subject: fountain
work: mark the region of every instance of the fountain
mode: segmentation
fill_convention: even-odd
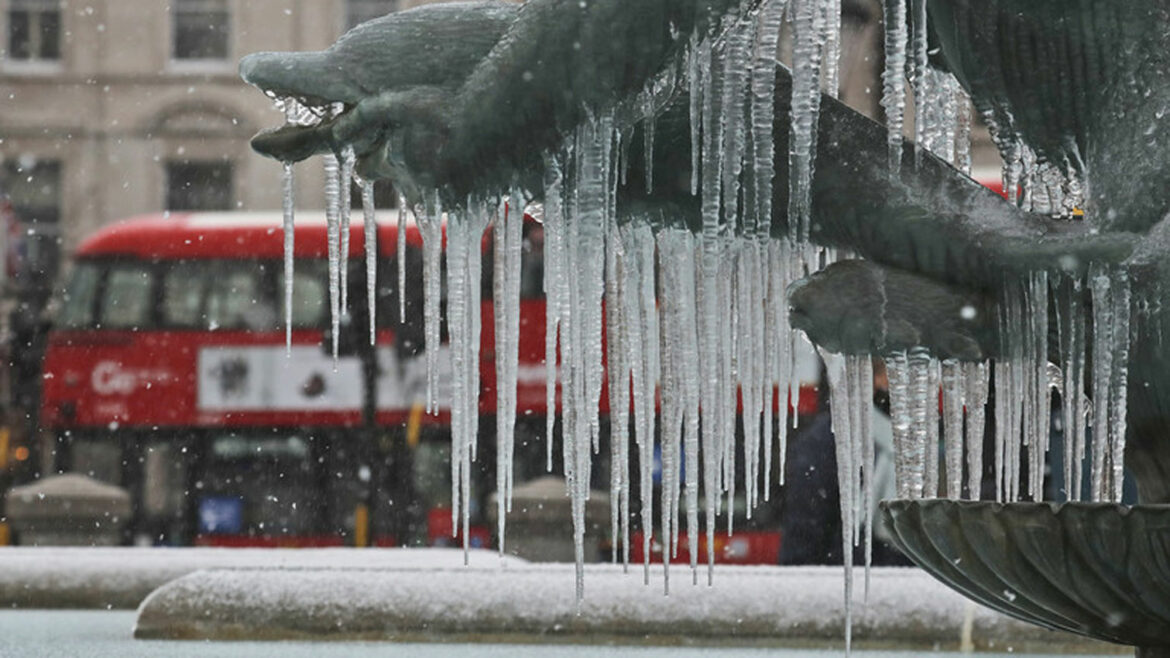
[[[448,312],[456,372],[452,413],[454,513],[466,525],[470,462],[474,459],[478,348],[479,238],[490,224],[497,233],[496,291],[510,291],[517,261],[515,210],[534,200],[544,203],[550,375],[560,349],[565,420],[561,439],[579,566],[590,463],[600,432],[603,300],[612,419],[614,534],[629,552],[630,449],[648,470],[657,422],[664,457],[658,536],[676,551],[684,495],[688,536],[713,535],[724,492],[732,500],[737,466],[745,468],[749,505],[768,491],[759,482],[783,473],[786,404],[773,408],[774,385],[788,381],[795,327],[821,346],[831,383],[846,554],[870,535],[869,355],[886,357],[891,384],[899,499],[882,507],[904,551],[928,571],[980,603],[1041,625],[1141,647],[1141,655],[1162,655],[1170,644],[1166,528],[1170,454],[1160,437],[1166,421],[1161,288],[1170,163],[1164,145],[1170,91],[1170,9],[1155,0],[886,0],[885,128],[836,102],[840,0],[529,0],[525,5],[466,3],[425,7],[363,24],[322,53],[264,53],[244,58],[240,73],[284,107],[290,122],[253,139],[255,150],[287,164],[324,153],[332,180],[391,178],[420,217],[425,239],[430,331],[437,331],[441,216],[447,216]],[[501,537],[510,497],[509,390],[514,390],[514,298],[497,293],[498,425]],[[1006,202],[964,176],[972,108],[985,118],[1005,159]],[[1066,497],[1062,505],[1041,501],[1052,389],[1061,391]],[[985,405],[995,420],[994,487],[981,483]],[[793,68],[777,66],[775,54],[786,15],[793,26]],[[1119,505],[1127,459],[1143,505]],[[902,141],[907,85],[914,89],[914,144]],[[642,490],[643,528],[653,528],[651,491]],[[744,440],[735,439],[737,392],[742,392]],[[336,192],[329,221],[344,220]],[[846,567],[846,603],[852,601],[850,567]]]

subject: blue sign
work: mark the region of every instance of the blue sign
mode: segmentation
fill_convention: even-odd
[[[243,525],[243,498],[234,496],[214,496],[201,498],[199,505],[199,534],[237,534],[241,532]]]

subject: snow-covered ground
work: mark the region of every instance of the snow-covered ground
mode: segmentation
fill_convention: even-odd
[[[721,646],[715,651],[709,646],[623,646],[523,644],[439,643],[297,642],[272,642],[252,641],[230,642],[178,642],[134,640],[131,634],[135,615],[128,611],[33,610],[29,611],[0,611],[0,656],[26,658],[154,658],[161,655],[170,658],[362,658],[374,655],[409,656],[413,658],[593,658],[603,651],[609,656],[628,658],[707,658],[715,654],[719,658],[841,658],[841,650]],[[1017,645],[1012,653],[981,654],[980,658],[1057,658],[1056,648],[1047,648],[1044,654],[1023,654]],[[923,653],[903,651],[854,651],[853,658],[902,658]]]

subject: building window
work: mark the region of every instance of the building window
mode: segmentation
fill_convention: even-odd
[[[380,17],[398,10],[400,6],[400,0],[347,0],[346,30],[362,23]]]
[[[9,275],[14,276],[19,283],[32,289],[47,288],[55,278],[60,260],[60,229],[62,186],[62,167],[59,161],[22,157],[5,161],[0,170],[0,189],[7,194],[12,214],[12,225],[3,227],[6,245],[4,257]]]
[[[217,161],[209,162],[175,161],[166,164],[166,209],[180,211],[203,210],[228,210],[232,208],[233,200],[233,165],[229,162]]]
[[[55,61],[60,59],[61,9],[59,0],[10,0],[8,15],[8,39],[7,50],[9,59],[20,61]]]
[[[227,0],[172,0],[173,38],[172,57],[177,60],[225,60],[229,57],[228,47],[230,31],[230,15],[227,5]]]

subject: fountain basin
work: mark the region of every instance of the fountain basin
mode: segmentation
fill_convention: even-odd
[[[1170,505],[1125,506],[1105,503],[1009,503],[933,499],[883,501],[883,515],[899,547],[924,570],[969,598],[1011,616],[1052,629],[1064,630],[1101,640],[1145,647],[1170,647]]]

